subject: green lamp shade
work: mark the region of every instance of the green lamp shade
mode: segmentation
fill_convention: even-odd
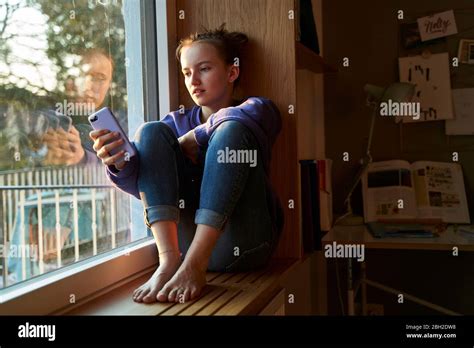
[[[384,88],[369,84],[366,84],[364,88],[365,91],[368,95],[369,100],[378,102],[382,102],[390,100],[394,102],[406,102],[410,101],[413,97],[415,93],[415,85],[410,83],[398,82],[392,84],[384,89]]]
[[[409,102],[413,97],[415,93],[415,85],[410,83],[398,82],[400,83],[393,83],[386,89],[381,101],[386,101],[391,100],[395,102]]]
[[[372,101],[377,101],[381,100],[384,94],[385,90],[384,88],[369,84],[366,84],[364,88],[364,90],[367,94],[368,95],[368,99]]]

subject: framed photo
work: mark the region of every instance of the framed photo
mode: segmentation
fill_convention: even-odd
[[[434,39],[427,41],[422,41],[422,40],[418,23],[416,21],[414,22],[401,23],[399,26],[400,35],[400,39],[402,47],[408,50],[412,49],[416,49],[426,47],[437,44],[446,39],[444,38],[440,38]]]
[[[470,64],[474,64],[474,50],[473,52],[474,40],[472,39],[461,39],[459,43],[458,54],[458,58],[460,63]]]
[[[421,45],[421,38],[419,28],[417,22],[414,22],[410,23],[402,23],[400,26],[400,34],[401,42],[404,48],[409,49],[417,47]]]
[[[474,64],[474,43],[470,43],[472,44],[469,44],[469,48],[468,53],[469,51],[468,62],[470,64]]]

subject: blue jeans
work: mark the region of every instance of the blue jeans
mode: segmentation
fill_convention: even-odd
[[[155,221],[175,221],[178,226],[179,247],[184,259],[194,236],[197,224],[205,224],[222,231],[209,260],[208,271],[215,272],[232,272],[247,271],[262,267],[267,264],[277,245],[279,234],[273,230],[267,200],[269,195],[265,182],[265,174],[258,144],[253,134],[247,127],[236,121],[227,121],[218,126],[210,138],[207,149],[200,153],[198,164],[194,164],[182,153],[178,140],[171,129],[165,124],[159,121],[146,123],[138,129],[135,139],[140,161],[138,187],[144,207],[145,222],[149,228]],[[249,150],[258,156],[256,164],[222,162],[222,151],[227,148],[231,150]]]

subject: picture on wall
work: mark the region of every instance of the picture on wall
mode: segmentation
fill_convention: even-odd
[[[411,122],[415,122],[434,121],[450,119],[454,118],[453,112],[451,90],[449,63],[449,57],[448,53],[441,53],[439,54],[433,54],[428,57],[419,55],[411,57],[405,57],[399,58],[399,74],[400,82],[408,82],[416,85],[415,93],[412,102],[420,102],[420,114],[417,120],[412,117],[400,117],[404,123]]]
[[[458,54],[458,58],[460,63],[469,64],[474,64],[474,39],[461,39],[459,43]]]

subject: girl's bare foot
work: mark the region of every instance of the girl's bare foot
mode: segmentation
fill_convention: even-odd
[[[158,301],[163,302],[169,301],[170,302],[178,302],[182,303],[199,297],[201,291],[206,284],[206,270],[190,263],[185,260],[174,275],[159,292],[157,296]]]
[[[163,287],[173,276],[181,264],[181,260],[179,251],[170,253],[164,255],[167,257],[160,257],[160,265],[148,281],[134,291],[132,297],[134,301],[139,302],[151,303],[157,301],[157,294]]]

